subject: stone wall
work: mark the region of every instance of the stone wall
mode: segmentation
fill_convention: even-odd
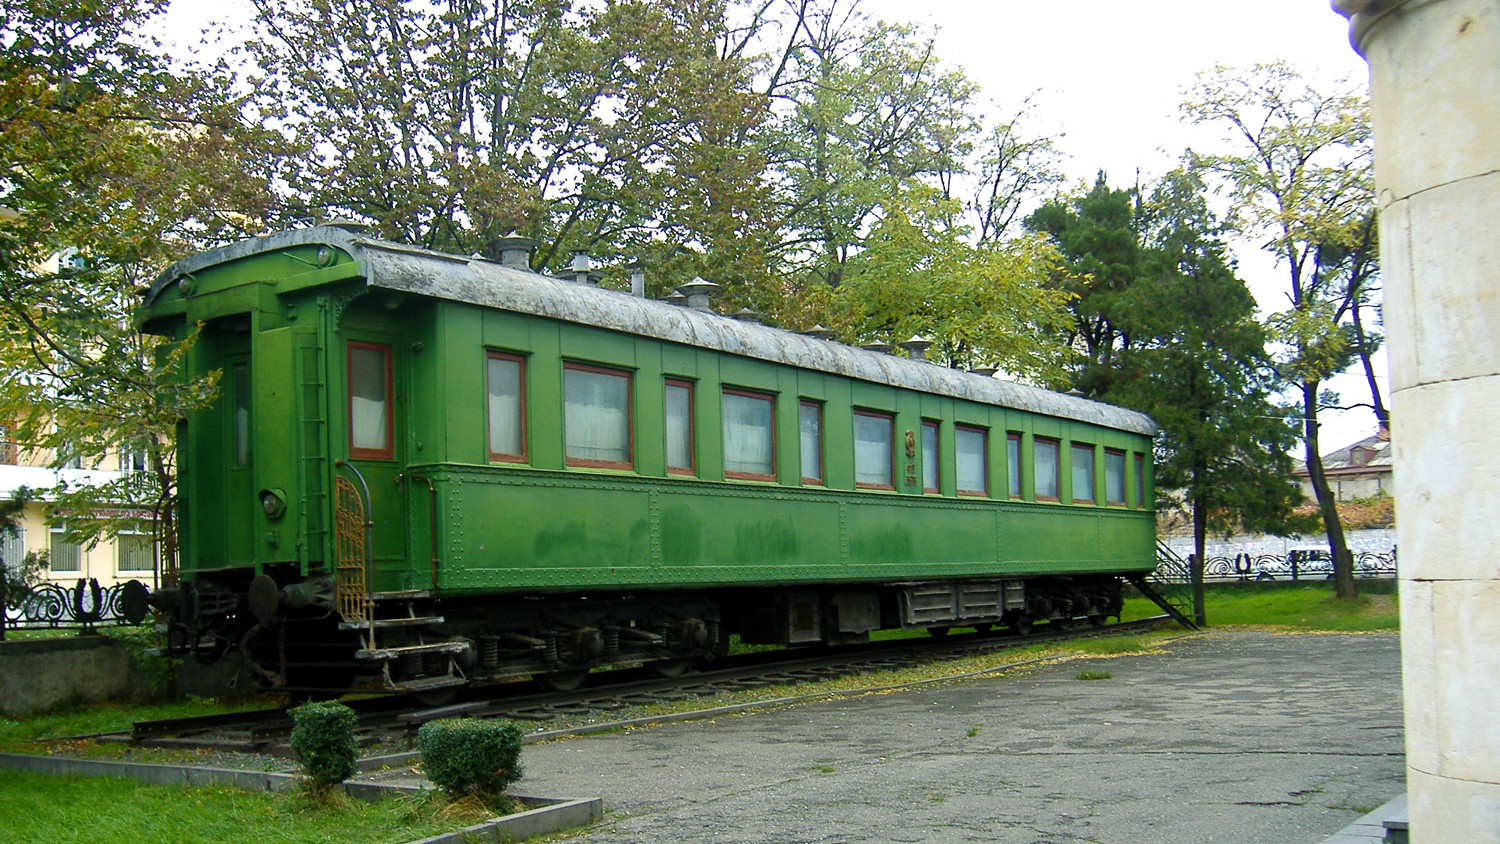
[[[128,652],[117,643],[102,636],[80,636],[67,635],[56,638],[0,641],[0,715],[7,717],[24,716],[70,704],[129,698],[145,691],[145,684],[133,667]]]

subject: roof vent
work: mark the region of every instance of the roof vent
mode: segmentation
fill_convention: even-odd
[[[921,336],[920,334],[914,334],[911,338],[898,344],[906,350],[912,359],[926,361],[926,351],[933,345],[933,341]]]
[[[644,262],[639,256],[632,256],[625,266],[630,272],[631,294],[638,298],[646,298]]]
[[[340,229],[355,234],[365,234],[369,232],[370,226],[364,223],[347,219],[335,218],[321,223],[322,226]]]
[[[831,340],[834,336],[834,332],[820,324],[815,324],[812,328],[802,333],[806,336],[825,341]]]
[[[687,306],[694,309],[708,312],[712,312],[711,301],[712,296],[720,289],[719,285],[696,276],[692,281],[678,287],[677,291],[687,298]]]
[[[663,297],[661,301],[676,306],[685,306],[689,298],[675,289],[674,291]]]
[[[747,307],[745,307],[731,315],[733,318],[740,321],[755,324],[763,324],[763,319],[762,314]]]
[[[570,269],[572,276],[571,280],[579,284],[587,286],[596,286],[600,276],[596,273],[591,271],[593,262],[592,258],[586,250],[574,250]]]
[[[861,348],[868,351],[879,353],[889,354],[892,350],[892,346],[889,343],[875,342],[862,345]]]
[[[531,259],[539,242],[534,239],[523,236],[513,230],[509,235],[489,240],[483,255],[490,260],[497,261],[504,266],[526,270],[531,270]]]
[[[985,377],[993,377],[998,370],[994,367],[971,367],[968,371],[973,374],[979,375]]]

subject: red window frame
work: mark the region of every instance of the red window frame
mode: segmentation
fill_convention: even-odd
[[[346,380],[349,451],[350,459],[394,460],[394,433],[393,349],[392,345],[350,340],[346,349]],[[353,356],[351,352],[356,349],[378,350],[384,354],[385,370],[385,415],[386,445],[381,449],[359,448],[354,446],[353,379]]]
[[[955,462],[958,458],[958,451],[956,443],[958,431],[967,431],[981,434],[982,451],[981,456],[981,467],[983,478],[983,489],[978,491],[970,490],[956,490],[958,495],[974,497],[989,497],[989,482],[990,478],[988,452],[988,430],[977,426],[955,425]],[[958,474],[955,468],[955,482]]]
[[[886,412],[860,409],[855,409],[852,415],[856,417],[861,416],[886,420],[890,433],[889,482],[878,484],[858,481],[857,448],[857,439],[855,440],[856,454],[855,474],[856,478],[855,487],[859,489],[894,490],[894,485],[896,461],[895,457],[894,414]]]
[[[563,389],[564,413],[564,450],[566,466],[630,470],[634,469],[634,406],[633,375],[632,371],[580,363],[564,361],[564,379],[566,379],[566,370],[572,370],[596,373],[624,378],[626,382],[626,431],[627,461],[623,462],[567,457],[566,452],[566,383]]]
[[[678,378],[665,378],[664,383],[663,401],[664,421],[665,414],[666,390],[674,387],[686,389],[687,393],[688,419],[688,435],[687,450],[689,465],[685,467],[674,467],[668,464],[666,471],[670,474],[696,476],[696,419],[694,399],[694,382]],[[670,461],[670,451],[665,440],[667,431],[664,423],[664,459]]]
[[[776,406],[776,394],[725,387],[722,390],[722,395],[733,395],[766,401],[770,403],[771,413],[770,436],[771,472],[767,474],[732,471],[725,468],[724,477],[728,479],[766,481],[777,481],[777,467]],[[722,414],[722,396],[721,397],[721,416]]]
[[[528,429],[527,425],[526,358],[520,355],[492,350],[486,350],[486,446],[489,460],[493,462],[527,462],[529,458],[528,451]],[[488,361],[493,359],[507,360],[517,363],[519,368],[518,387],[518,412],[520,453],[515,454],[495,452],[489,439],[489,415],[488,398],[489,382]]]
[[[1126,452],[1118,449],[1105,448],[1105,486],[1104,493],[1107,506],[1115,506],[1124,507],[1126,503],[1126,474],[1127,469]],[[1121,499],[1110,499],[1109,480],[1109,461],[1112,456],[1120,459],[1120,483]]]
[[[923,419],[922,424],[923,443],[919,444],[924,458],[923,475],[923,494],[940,494],[941,487],[940,450],[940,425],[939,421]],[[931,487],[926,486],[925,443],[926,431],[930,429],[933,433],[933,476],[936,483]]]
[[[824,445],[824,423],[823,402],[803,399],[799,401],[798,429],[799,433],[799,449],[801,444],[801,416],[803,408],[810,408],[815,412],[818,424],[817,439],[817,451],[819,475],[814,477],[803,474],[801,478],[803,484],[821,486],[825,485],[826,471],[826,453]],[[799,452],[799,473],[802,467],[801,455]]]

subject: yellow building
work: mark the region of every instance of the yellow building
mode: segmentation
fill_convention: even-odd
[[[155,551],[149,509],[126,508],[106,515],[138,519],[139,527],[135,533],[124,533],[116,539],[104,538],[91,547],[68,540],[66,533],[66,513],[59,523],[48,525],[48,517],[56,514],[53,491],[63,482],[70,486],[100,484],[119,478],[122,472],[145,471],[143,455],[111,452],[99,465],[84,466],[79,460],[64,461],[60,468],[52,468],[53,453],[16,442],[12,424],[0,420],[0,498],[10,499],[22,487],[32,490],[33,498],[23,511],[18,535],[0,534],[0,558],[11,571],[17,569],[27,553],[41,551],[48,552],[47,580],[69,587],[80,579],[96,579],[102,587],[136,578],[154,587]]]

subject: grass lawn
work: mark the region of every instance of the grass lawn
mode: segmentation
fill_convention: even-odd
[[[1214,584],[1206,586],[1205,609],[1209,627],[1248,626],[1292,632],[1338,632],[1399,631],[1399,616],[1395,582],[1390,580],[1362,580],[1358,582],[1359,596],[1351,600],[1341,600],[1335,597],[1332,581],[1317,580],[1299,582]],[[1156,606],[1144,598],[1127,598],[1123,617],[1127,619],[1148,617],[1162,613]]]
[[[348,800],[329,806],[314,804],[301,792],[274,794],[227,788],[194,788],[150,785],[124,779],[63,777],[0,771],[0,818],[5,819],[3,837],[6,842],[94,842],[120,840],[151,842],[218,842],[251,841],[261,844],[301,842],[407,842],[479,822],[476,817],[448,817],[437,798],[393,799],[374,804]]]

